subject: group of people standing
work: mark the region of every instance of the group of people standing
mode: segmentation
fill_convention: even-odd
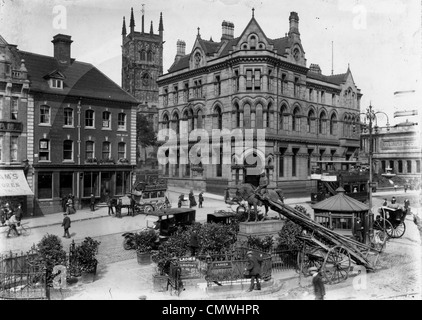
[[[18,236],[20,235],[17,229],[18,226],[20,226],[21,220],[23,216],[23,212],[22,205],[19,203],[16,208],[12,208],[9,203],[5,203],[4,206],[0,206],[0,221],[2,226],[7,225],[9,228],[7,235],[7,237],[9,237],[11,232],[13,232]]]
[[[193,190],[191,190],[188,197],[189,197],[189,206],[190,208],[198,206],[194,195]],[[202,205],[204,201],[203,192],[200,192],[198,196],[198,200],[199,204],[198,208],[203,208],[203,205]],[[184,201],[187,201],[184,199],[184,195],[183,193],[179,196],[178,203],[178,208],[181,208],[183,204]]]
[[[70,194],[61,198],[62,202],[62,206],[63,212],[64,212],[68,214],[72,214],[76,213],[75,204],[75,199],[74,195],[70,193]]]

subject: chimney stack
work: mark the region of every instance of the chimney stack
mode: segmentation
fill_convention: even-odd
[[[71,36],[62,34],[58,34],[53,37],[53,38],[52,42],[54,46],[54,58],[61,64],[66,65],[70,65],[71,59],[71,44],[73,41],[71,40]]]
[[[175,59],[175,61],[181,60],[179,59],[185,55],[185,53],[186,43],[182,40],[178,40],[177,43],[177,53]]]
[[[292,34],[295,34],[300,35],[299,30],[299,18],[297,13],[295,12],[291,12],[290,15],[289,19],[290,23],[289,36]]]
[[[234,25],[232,22],[224,21],[222,23],[222,35],[221,40],[229,40],[234,38]]]
[[[318,74],[322,74],[322,72],[320,66],[317,64],[311,64],[310,67],[310,72],[316,73]]]

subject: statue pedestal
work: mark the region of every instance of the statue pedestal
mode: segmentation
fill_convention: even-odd
[[[285,220],[264,220],[266,221],[250,222],[243,222],[239,223],[239,230],[237,238],[240,241],[246,241],[249,236],[252,236],[262,238],[269,236],[277,237],[279,232],[285,224]]]

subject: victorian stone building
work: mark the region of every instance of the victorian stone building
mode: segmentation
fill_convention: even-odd
[[[174,63],[166,73],[158,78],[159,94],[159,124],[161,129],[169,128],[180,134],[183,130],[189,132],[197,128],[203,128],[211,135],[212,129],[265,129],[265,154],[261,154],[254,147],[244,150],[243,160],[225,164],[214,162],[210,164],[182,164],[179,158],[177,164],[162,165],[162,171],[172,184],[221,193],[228,186],[234,186],[243,182],[257,183],[261,169],[266,171],[272,186],[282,187],[287,194],[291,192],[305,192],[310,189],[313,183],[310,179],[312,162],[320,160],[351,160],[357,157],[360,135],[353,131],[353,125],[359,122],[360,101],[362,94],[355,84],[349,67],[345,73],[325,76],[317,64],[306,64],[305,45],[301,41],[299,29],[299,15],[294,12],[290,12],[288,33],[276,38],[269,38],[261,28],[252,10],[252,18],[237,38],[234,34],[234,26],[232,22],[223,21],[220,41],[202,39],[199,28],[192,50],[186,53],[185,41],[177,41],[177,52]],[[234,142],[228,150],[221,147],[220,159],[234,156]],[[247,161],[250,156],[256,158],[256,162]],[[162,137],[163,142],[169,137]],[[169,149],[164,154],[169,155]],[[274,28],[281,29],[282,25]]]
[[[144,10],[142,10],[141,31],[135,31],[135,22],[134,13],[132,7],[128,34],[127,31],[125,18],[123,18],[122,35],[122,88],[134,96],[139,103],[138,109],[138,113],[142,114],[148,118],[154,125],[155,131],[158,131],[158,89],[157,80],[159,76],[163,74],[163,19],[161,13],[158,30],[158,34],[154,34],[153,22],[151,21],[149,31],[145,31],[144,26]],[[139,153],[141,165],[145,165],[150,154],[154,152],[154,148],[149,147],[145,151],[138,142]]]
[[[6,83],[0,97],[3,108],[2,113],[6,122],[15,125],[9,130],[2,134],[3,138],[2,157],[6,165],[14,165],[25,168],[21,161],[27,158],[29,165],[28,181],[35,196],[24,213],[37,215],[60,212],[62,208],[61,198],[70,194],[74,195],[77,208],[88,202],[92,193],[99,200],[104,200],[107,191],[112,195],[123,195],[130,191],[132,180],[131,172],[136,163],[136,146],[135,142],[137,102],[135,98],[125,91],[92,65],[71,58],[71,35],[57,34],[52,41],[53,57],[19,50],[13,46],[8,57],[14,57],[15,61],[7,70]],[[12,141],[16,135],[17,143]]]

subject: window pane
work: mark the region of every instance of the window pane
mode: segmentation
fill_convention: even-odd
[[[73,160],[73,142],[70,140],[65,140],[63,144],[63,159],[66,160]]]
[[[51,199],[52,197],[52,173],[39,173],[38,176],[38,199]]]
[[[103,128],[110,128],[110,112],[103,112],[103,120],[102,124]]]
[[[94,142],[90,141],[87,141],[86,144],[86,148],[85,152],[86,156],[86,159],[94,158]]]
[[[73,126],[73,110],[68,108],[64,110],[64,125],[71,126]]]
[[[103,142],[102,149],[102,159],[109,159],[110,157],[110,142]]]
[[[10,154],[10,159],[12,162],[17,161],[18,157],[18,137],[11,137]]]
[[[42,139],[44,140],[40,140],[39,149],[39,160],[42,161],[48,161],[49,159],[49,140]]]

